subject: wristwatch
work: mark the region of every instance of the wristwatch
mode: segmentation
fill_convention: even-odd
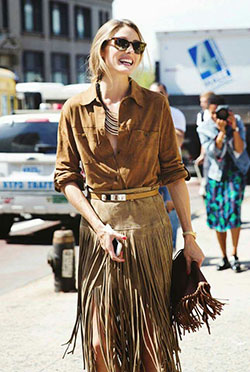
[[[233,131],[238,132],[239,132],[239,127],[234,128],[236,129],[232,129]]]

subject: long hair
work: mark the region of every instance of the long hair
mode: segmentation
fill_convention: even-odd
[[[125,19],[119,20],[111,19],[100,27],[95,36],[92,43],[90,52],[89,63],[89,70],[91,77],[91,81],[96,81],[100,79],[105,74],[110,77],[110,73],[108,68],[104,60],[101,55],[102,50],[105,46],[105,41],[110,38],[122,27],[127,26],[135,30],[138,35],[140,41],[144,41],[141,33],[136,25],[132,21]]]

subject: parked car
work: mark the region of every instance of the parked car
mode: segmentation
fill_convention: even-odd
[[[57,140],[57,130],[60,113],[50,113],[33,113],[4,116],[0,118],[0,236],[3,238],[7,236],[16,217],[21,217],[29,215],[32,218],[41,218],[47,220],[58,220],[67,221],[72,218],[78,217],[76,211],[67,201],[63,194],[57,193],[54,189],[53,176],[55,163]]]

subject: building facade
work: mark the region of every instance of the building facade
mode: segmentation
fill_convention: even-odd
[[[0,65],[12,69],[16,74],[20,82],[42,81],[53,82],[58,82],[66,84],[77,83],[83,83],[87,81],[86,66],[86,60],[88,56],[92,39],[100,26],[112,17],[112,0],[0,0]]]

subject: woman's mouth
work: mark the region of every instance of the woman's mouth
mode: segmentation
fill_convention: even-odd
[[[125,66],[132,66],[133,65],[133,61],[130,59],[124,58],[122,58],[118,61]]]

